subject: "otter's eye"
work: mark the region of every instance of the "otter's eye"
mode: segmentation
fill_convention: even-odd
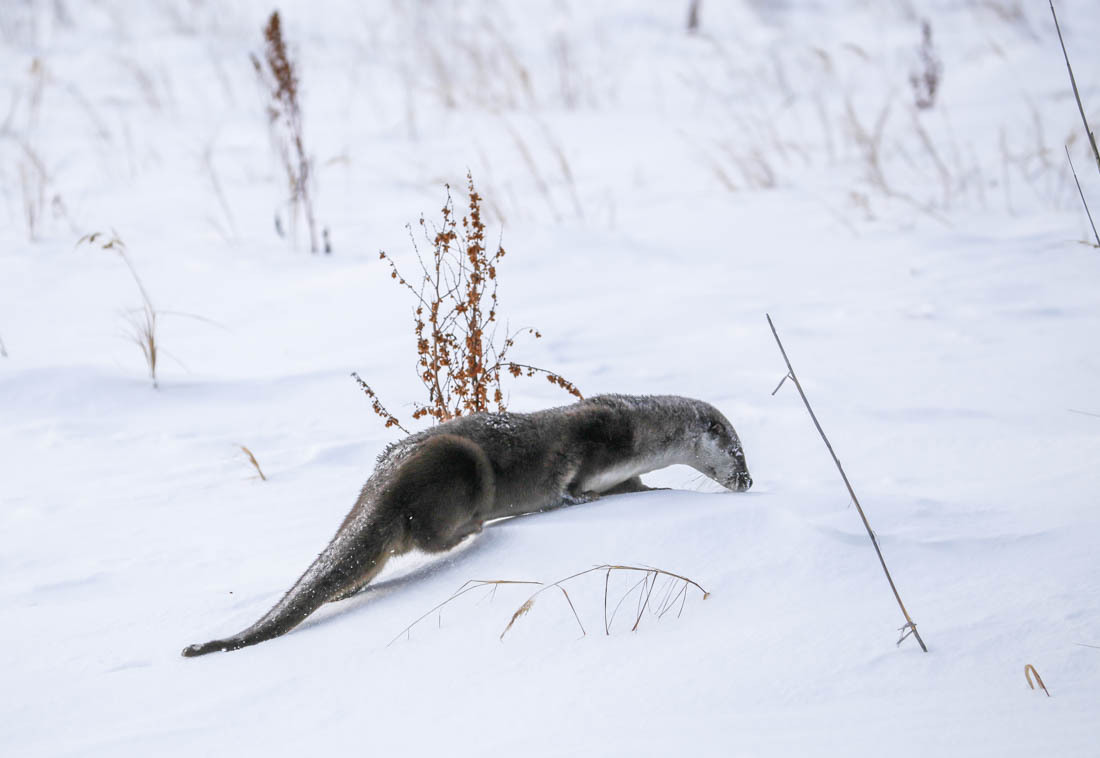
[[[716,422],[712,422],[709,427],[709,432],[713,434],[718,434],[723,430],[720,424]]]

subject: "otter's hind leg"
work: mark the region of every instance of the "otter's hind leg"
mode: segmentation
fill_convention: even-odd
[[[392,506],[407,527],[410,546],[428,552],[441,552],[451,549],[469,535],[479,532],[492,506],[495,490],[492,468],[487,456],[480,446],[468,439],[454,435],[441,434],[427,439],[419,451],[403,465],[391,490]]]
[[[481,447],[467,439],[453,435],[438,435],[423,442],[419,450],[401,465],[385,499],[385,510],[404,526],[404,539],[397,551],[402,553],[414,548],[429,552],[443,552],[454,547],[467,537],[481,531],[485,516],[489,512],[494,492],[494,485],[491,465]],[[359,592],[379,573],[369,569],[359,575],[351,576],[345,584],[329,598],[330,602],[345,599]]]

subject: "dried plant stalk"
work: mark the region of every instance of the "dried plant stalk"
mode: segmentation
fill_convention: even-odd
[[[910,634],[916,639],[923,652],[929,652],[926,647],[904,605],[884,559],[875,534],[871,527],[864,511],[842,467],[840,462],[811,407],[787,355],[770,316],[766,314],[768,322],[787,367],[788,372],[773,391],[773,396],[788,378],[794,383],[803,402],[815,426],[827,448],[840,474],[870,538],[888,582],[906,622],[899,630],[902,634],[898,641],[899,646]]]
[[[1048,0],[1065,60],[1075,100],[1078,106],[1084,129],[1095,158],[1098,171],[1100,171],[1100,153],[1095,136],[1089,125],[1069,59],[1060,27],[1052,0]]]
[[[637,589],[641,588],[631,631],[637,631],[646,610],[659,619],[679,603],[678,617],[683,609],[689,588],[695,587],[706,600],[710,595],[698,583],[684,576],[653,567],[612,564],[604,564],[581,571],[549,584],[538,581],[496,580],[468,580],[449,597],[416,619],[395,636],[390,644],[409,634],[413,627],[458,598],[478,588],[491,587],[494,596],[499,587],[505,585],[536,585],[540,588],[532,594],[514,611],[500,636],[501,641],[520,618],[528,614],[542,592],[553,589],[559,590],[566,601],[584,637],[587,633],[578,612],[564,584],[580,577],[605,571],[604,592],[604,618],[605,634],[609,635],[616,613],[626,599],[632,596]],[[621,596],[612,613],[608,615],[610,595],[610,575],[614,571],[637,572],[642,574],[642,579]],[[661,592],[655,592],[658,579],[667,579]]]
[[[709,597],[709,593],[693,580],[675,573],[652,567],[612,564],[603,564],[573,574],[555,582],[544,585],[527,599],[515,612],[500,636],[502,640],[517,620],[528,612],[540,594],[550,589],[559,589],[569,604],[584,637],[586,632],[572,601],[562,584],[592,573],[605,572],[604,593],[604,618],[605,634],[609,635],[615,612],[609,617],[607,613],[611,573],[615,571],[638,572],[643,574],[642,580],[623,595],[615,609],[640,586],[642,590],[638,597],[639,601],[631,631],[637,631],[646,610],[650,609],[659,619],[682,597],[686,600],[686,591],[688,587],[694,587],[699,590],[705,600]],[[673,596],[670,591],[665,593],[661,603],[651,609],[650,600],[659,577],[664,577],[670,580],[677,586],[682,582],[682,590]]]
[[[33,242],[38,239],[47,206],[47,193],[48,175],[45,165],[36,153],[27,144],[23,143],[24,157],[19,163],[20,186],[23,204],[24,218],[29,240]]]
[[[253,53],[250,58],[257,76],[268,95],[267,114],[274,144],[283,165],[288,180],[292,222],[296,217],[300,208],[307,222],[311,253],[317,253],[319,249],[317,232],[312,202],[312,165],[304,146],[302,114],[299,99],[299,78],[296,66],[288,54],[282,31],[281,21],[278,11],[273,11],[264,30],[265,45],[262,60]]]
[[[1096,240],[1096,246],[1100,248],[1100,233],[1098,233],[1077,175],[1070,156],[1068,146],[1064,146],[1069,164],[1081,199],[1088,219]]]
[[[367,396],[371,400],[372,408],[377,415],[384,419],[386,428],[394,426],[409,434],[408,430],[400,424],[399,420],[384,407],[371,387],[359,376],[357,372],[352,372],[351,375],[356,381]]]
[[[142,351],[154,388],[158,388],[157,369],[160,347],[157,338],[157,325],[158,311],[154,306],[141,278],[127,255],[125,244],[118,236],[116,231],[109,236],[102,232],[95,232],[83,236],[77,241],[77,245],[83,244],[98,245],[102,249],[116,252],[127,267],[141,295],[143,305],[139,311],[130,314],[131,338]]]
[[[918,52],[920,60],[920,71],[910,73],[910,84],[914,94],[914,103],[918,109],[925,110],[934,106],[943,72],[943,66],[933,43],[931,23],[926,19],[921,22],[922,41]]]

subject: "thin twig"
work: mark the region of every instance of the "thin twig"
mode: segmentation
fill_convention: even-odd
[[[213,162],[213,137],[202,152],[202,162],[217,200],[227,220],[234,239],[239,236],[233,212],[225,194],[216,169]]]
[[[564,587],[558,586],[567,601],[582,632],[582,636],[586,636],[586,632],[574,605],[568,593]]]
[[[790,374],[786,374],[781,379],[771,394],[774,397],[786,381],[790,378]]]
[[[786,364],[790,378],[794,383],[813,422],[835,463],[853,502],[857,509],[878,556],[881,565],[907,624],[901,628],[905,631],[899,643],[911,632],[923,651],[929,652],[906,609],[887,567],[875,535],[841,464],[811,407],[782,344],[770,315],[766,314],[767,320]]]
[[[665,612],[668,608],[673,589],[677,584],[671,581],[667,581],[656,611],[653,611],[659,618],[663,616]]]
[[[607,609],[609,580],[610,581],[611,569],[609,568],[606,573],[605,580],[604,600],[603,607],[603,613],[605,629],[605,634],[609,636],[610,632]]]
[[[608,630],[613,623],[619,609],[625,600],[633,594],[635,590],[644,585],[645,581],[645,577],[637,582],[624,593],[612,611],[611,617],[608,622]]]
[[[351,375],[371,401],[373,409],[377,415],[384,419],[386,427],[394,426],[407,434],[411,434],[382,404],[373,390],[356,372],[352,372]]]
[[[687,584],[685,583],[680,607],[677,613],[677,617],[679,619],[686,604],[687,594]],[[704,599],[707,597],[704,595]]]
[[[1087,136],[1096,160],[1098,171],[1100,171],[1100,149],[1098,149],[1094,133],[1090,129],[1070,62],[1052,0],[1048,0],[1067,67],[1074,96],[1077,103],[1084,127]]]
[[[678,594],[673,597],[667,609],[660,614],[661,617],[675,606],[676,600],[682,598],[681,600],[680,607],[677,613],[677,618],[679,618],[682,613],[686,600],[688,586],[687,584],[683,584]]]
[[[645,595],[645,598],[639,610],[634,624],[631,631],[637,631],[644,612],[649,603],[653,590],[656,586],[657,576],[655,571],[650,574],[646,574],[646,577],[652,580],[649,585],[648,590]]]
[[[1100,233],[1098,233],[1078,178],[1069,153],[1068,146],[1064,146],[1069,163],[1077,188],[1095,237],[1097,241],[1097,247],[1100,247]]]

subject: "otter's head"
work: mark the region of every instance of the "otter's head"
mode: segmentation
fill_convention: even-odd
[[[696,469],[728,489],[737,492],[747,491],[752,485],[752,480],[748,470],[740,440],[732,425],[722,414],[716,410],[701,420],[704,427],[696,442],[696,461],[693,465]]]

